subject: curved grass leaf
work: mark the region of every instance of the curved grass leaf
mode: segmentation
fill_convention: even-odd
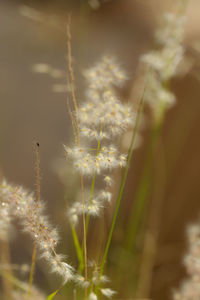
[[[61,289],[57,289],[57,290],[50,294],[46,299],[47,300],[52,300],[56,295],[59,291]]]

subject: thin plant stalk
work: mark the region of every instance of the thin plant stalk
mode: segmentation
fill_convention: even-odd
[[[96,173],[94,173],[92,180],[90,192],[89,201],[90,201],[92,197],[94,192],[94,188],[96,179]],[[88,232],[89,223],[90,219],[90,215],[88,214],[87,213],[86,222],[86,236]],[[101,141],[101,139],[99,139],[97,147],[97,150],[96,157],[98,157],[100,149]],[[100,130],[101,132],[102,130],[102,125]]]
[[[152,166],[154,154],[158,141],[158,140],[162,126],[162,122],[154,123],[154,125],[150,135],[150,140],[148,146],[146,157],[144,164],[144,168],[142,174],[138,189],[136,193],[135,202],[132,207],[129,219],[130,220],[127,227],[127,233],[124,246],[124,249],[130,253],[134,253],[133,250],[135,246],[136,236],[137,238],[140,231],[143,240],[144,236],[144,228],[141,226],[147,212],[148,199],[148,195],[150,191],[151,181],[151,176]],[[139,266],[138,260],[141,258],[134,258],[134,262],[135,260],[133,272],[134,280],[134,293],[136,288],[137,284],[138,277],[136,273]],[[123,253],[119,259],[124,259]]]
[[[75,131],[74,133],[77,144],[80,145],[79,125],[78,108],[75,91],[75,83],[74,85],[75,80],[73,68],[72,64],[72,60],[71,39],[71,17],[70,14],[68,18],[67,31],[67,50],[68,56],[67,54],[68,62],[68,69],[70,77],[71,92],[73,105],[74,105],[74,109],[76,114]],[[84,252],[84,265],[85,279],[87,282],[87,276],[88,278],[87,271],[87,245],[86,220],[85,207],[84,186],[84,179],[82,174],[80,174],[81,186],[81,196],[83,208],[83,212],[82,216],[83,220],[83,238]],[[85,287],[85,299],[87,299],[87,287]]]
[[[73,291],[73,300],[77,300],[77,292],[75,288]]]
[[[142,176],[136,196],[135,205],[132,206],[129,222],[127,237],[125,243],[125,249],[130,252],[131,252],[139,229],[140,223],[143,217],[146,204],[151,183],[151,172],[153,160],[154,155],[160,135],[162,129],[166,107],[163,103],[160,108],[160,117],[154,120],[153,125],[150,136],[150,141],[148,145],[148,148]],[[162,86],[169,89],[169,81],[165,81]]]
[[[34,141],[34,146],[33,144],[34,150],[35,158],[36,182],[36,186],[37,202],[39,203],[41,199],[41,194],[40,171],[40,166],[39,147],[39,143]],[[33,284],[35,267],[37,252],[37,244],[35,243],[33,248],[31,264],[31,268],[29,278],[29,285],[27,297],[29,300],[31,296],[32,284]]]
[[[68,68],[70,75],[70,79],[68,79],[72,92],[72,97],[74,105],[74,109],[76,110],[76,117],[77,115],[77,106],[75,94],[74,79],[73,69],[72,67],[71,48],[71,32],[70,28],[71,24],[71,19],[70,15],[68,19],[67,32],[67,42],[68,62]],[[78,235],[76,229],[72,223],[70,221],[70,225],[75,248],[78,260],[79,260],[79,271],[81,271],[82,272],[84,268],[84,264],[83,260],[84,260],[83,256],[83,252],[79,242]],[[71,120],[75,141],[75,143],[78,144],[77,127],[77,118],[76,121],[73,114],[71,108],[69,99],[67,99],[67,106],[68,112]]]
[[[79,143],[79,128],[78,111],[78,107],[75,92],[75,80],[74,73],[72,65],[72,59],[71,40],[71,17],[69,14],[68,18],[67,29],[67,53],[68,65],[68,69],[70,77],[70,83],[72,99],[76,115],[75,130],[76,130],[75,135],[77,139],[77,143]]]
[[[176,117],[176,120],[174,120],[173,125],[174,130],[173,131],[169,131],[166,138],[166,142],[168,146],[168,159],[170,163],[167,169],[167,178],[171,178],[170,174],[173,174],[174,168],[176,164],[178,158],[186,142],[192,131],[196,121],[198,120],[199,116],[199,112],[200,111],[196,110],[190,114],[188,114],[188,110],[186,111],[181,111],[181,113],[179,108],[179,112],[180,118]],[[177,136],[179,136],[179,139],[177,139]]]
[[[139,278],[137,286],[137,292],[136,297],[141,297],[148,298],[152,279],[153,269],[154,264],[156,256],[157,248],[157,244],[161,219],[162,214],[161,213],[163,205],[164,198],[164,194],[166,182],[165,174],[166,164],[165,166],[164,150],[162,146],[161,139],[158,143],[158,148],[156,152],[158,152],[156,167],[155,172],[156,183],[150,210],[148,224],[145,235],[144,242],[143,252],[141,262]]]
[[[84,252],[84,265],[85,277],[86,282],[88,277],[87,268],[87,243],[86,222],[85,206],[84,189],[84,183],[83,176],[81,173],[81,189],[82,197],[83,213],[83,236]],[[85,300],[87,300],[87,287],[85,287]]]
[[[84,261],[82,249],[80,245],[76,230],[73,224],[72,223],[71,221],[70,223],[71,229],[74,243],[76,251],[77,256],[79,261],[79,270],[82,274],[82,272],[84,268]]]
[[[80,244],[77,232],[73,223],[70,220],[69,224],[70,223],[71,230],[74,244],[76,252],[77,257],[79,262],[79,272],[82,273],[84,268],[84,262],[83,253],[83,249]],[[68,203],[66,200],[66,206],[68,209]]]
[[[123,175],[119,192],[117,199],[113,218],[112,222],[107,241],[106,245],[105,250],[100,268],[99,274],[99,278],[102,276],[104,269],[108,253],[109,250],[112,237],[116,222],[119,210],[120,205],[124,190],[128,173],[129,168],[130,166],[134,148],[135,142],[135,140],[139,126],[142,111],[143,107],[144,98],[145,90],[145,86],[143,92],[139,105],[136,119],[136,123],[133,132],[130,146],[127,161],[126,167],[125,167]],[[95,291],[97,291],[98,287],[97,285]]]
[[[38,245],[34,244],[33,252],[32,253],[31,268],[29,278],[29,285],[28,294],[28,298],[29,300],[31,296],[32,286],[34,278],[35,265],[37,253],[37,246]]]
[[[128,228],[127,238],[125,244],[125,246],[126,250],[131,251],[134,244],[139,225],[140,225],[141,219],[143,215],[145,205],[146,205],[147,196],[149,191],[150,185],[150,175],[151,171],[153,154],[155,150],[158,140],[162,127],[162,122],[158,122],[154,127],[151,134],[149,146],[147,153],[146,161],[145,161],[143,174],[142,177],[136,196],[136,207],[134,204],[130,215],[130,222]]]

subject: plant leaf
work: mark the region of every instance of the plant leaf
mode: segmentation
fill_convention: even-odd
[[[47,300],[52,300],[56,295],[59,291],[61,289],[57,289],[57,290],[50,294],[46,299]]]

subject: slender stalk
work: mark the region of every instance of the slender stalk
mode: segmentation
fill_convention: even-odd
[[[96,179],[96,172],[94,172],[94,173],[91,186],[89,200],[90,201],[92,197],[94,192],[94,188]],[[86,236],[88,232],[89,223],[90,219],[90,215],[88,214],[87,213],[86,222]],[[100,149],[101,141],[100,139],[99,139],[97,147],[97,150],[96,157],[98,157]],[[102,125],[100,130],[101,132],[102,130]]]
[[[73,224],[70,222],[71,229],[75,247],[77,256],[79,260],[79,268],[80,272],[82,272],[84,268],[84,261],[82,249],[80,245],[76,230]]]
[[[75,227],[71,221],[69,222],[70,224],[71,230],[73,239],[76,252],[77,257],[79,262],[79,270],[81,274],[84,268],[84,264],[83,251],[82,249],[79,241],[77,232]],[[68,203],[66,200],[66,207],[68,210]]]
[[[78,111],[78,107],[75,92],[75,80],[74,73],[72,65],[72,59],[71,40],[71,17],[69,14],[68,18],[67,29],[67,51],[68,65],[68,69],[70,77],[71,92],[74,109],[76,114],[75,131],[76,129],[75,135],[77,139],[77,143],[79,140],[79,124]]]
[[[34,246],[32,254],[31,268],[29,278],[29,284],[28,295],[28,299],[30,299],[31,295],[32,286],[34,278],[35,265],[37,253],[37,244],[34,244]]]
[[[86,220],[85,207],[84,190],[84,181],[82,173],[81,176],[81,185],[82,197],[83,213],[82,217],[83,219],[83,237],[84,253],[84,266],[85,276],[85,280],[86,282],[88,277],[87,266],[87,241],[86,224]],[[87,300],[87,287],[85,287],[85,300]]]
[[[75,143],[77,143],[76,127],[76,124],[74,116],[72,112],[69,99],[67,99],[67,105],[68,113],[70,117],[72,125],[74,135]]]
[[[72,99],[76,116],[75,129],[75,133],[74,131],[76,141],[79,146],[80,144],[80,138],[79,119],[78,108],[75,91],[75,86],[74,81],[75,83],[74,73],[72,64],[72,60],[71,39],[71,17],[70,14],[68,18],[67,31],[67,45],[68,69],[70,77],[71,91]],[[86,221],[86,217],[85,210],[86,204],[85,206],[84,187],[84,179],[82,174],[80,174],[81,184],[81,196],[83,208],[83,216],[82,214],[83,222],[83,238],[84,252],[84,264],[85,278],[86,282],[88,277],[87,272],[87,242]],[[85,300],[87,299],[87,286],[85,289]]]
[[[112,222],[107,241],[106,245],[105,250],[100,268],[99,274],[99,278],[102,276],[104,269],[105,264],[110,246],[111,241],[116,222],[120,205],[124,190],[127,177],[129,168],[130,166],[134,148],[135,140],[138,129],[142,111],[143,107],[145,88],[144,88],[143,92],[139,105],[136,119],[136,123],[134,128],[130,146],[128,155],[127,162],[123,175],[121,184],[119,192],[117,199],[113,218]],[[96,286],[95,291],[99,290],[98,289],[98,286]]]
[[[89,200],[90,201],[92,197],[94,192],[94,188],[96,179],[96,171],[93,176],[91,186]],[[88,228],[89,228],[90,216],[88,213],[86,216],[86,238],[87,240]],[[98,157],[100,148],[101,140],[99,139],[97,147],[97,152],[96,156]],[[83,270],[81,266],[81,262],[79,260],[79,270],[81,271]],[[82,244],[82,250],[84,246],[84,240]],[[102,125],[100,130],[101,131],[102,129]]]
[[[137,286],[137,292],[136,296],[139,298],[141,297],[148,298],[150,292],[150,288],[153,274],[153,269],[156,257],[158,239],[160,226],[162,221],[162,213],[161,215],[163,205],[165,189],[166,185],[166,180],[165,171],[166,167],[164,155],[164,150],[162,146],[161,139],[159,139],[157,151],[154,154],[160,153],[156,157],[156,165],[154,177],[156,182],[153,193],[153,199],[152,199],[150,212],[148,218],[148,223],[144,239],[144,244],[142,257],[141,262],[139,278]]]
[[[36,185],[37,197],[37,201],[40,202],[41,198],[41,185],[40,180],[41,182],[40,171],[40,163],[39,150],[39,146],[40,146],[38,142],[36,143],[34,143],[35,160],[36,166]]]
[[[39,147],[39,143],[34,141],[34,146],[33,144],[34,149],[35,159],[36,180],[36,188],[37,198],[37,202],[40,202],[41,198],[41,187],[40,178],[41,180],[40,173],[40,166]],[[31,268],[29,278],[29,286],[27,296],[27,297],[29,300],[31,296],[32,284],[33,284],[35,267],[37,252],[37,244],[35,243],[33,248],[31,264]]]
[[[137,234],[141,219],[143,215],[144,209],[146,203],[151,181],[150,176],[151,169],[152,165],[152,159],[154,151],[155,150],[162,126],[162,122],[158,122],[154,127],[151,134],[149,146],[145,163],[145,165],[142,177],[136,196],[136,207],[134,204],[130,215],[130,222],[128,227],[129,231],[128,229],[127,239],[125,243],[125,248],[130,252],[132,248],[135,241],[136,235]]]
[[[76,300],[77,298],[77,292],[75,288],[73,291],[73,300]]]

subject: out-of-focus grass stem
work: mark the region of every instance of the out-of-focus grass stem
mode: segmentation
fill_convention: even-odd
[[[91,187],[90,191],[89,202],[92,198],[94,193],[94,189],[96,178],[96,172],[95,172],[92,179]],[[88,214],[87,214],[86,221],[86,235],[88,232],[89,223],[90,219],[90,215]],[[99,139],[97,147],[97,150],[96,157],[98,157],[100,149],[101,141],[101,139]],[[100,133],[102,130],[102,126],[101,124]]]
[[[104,269],[108,253],[109,250],[112,237],[116,222],[119,210],[120,205],[124,190],[128,173],[129,168],[130,166],[134,148],[135,144],[135,140],[139,126],[141,116],[142,112],[144,99],[145,89],[145,83],[142,96],[139,103],[136,120],[135,127],[134,127],[130,146],[127,161],[126,167],[125,167],[123,175],[119,192],[117,199],[113,218],[106,245],[105,250],[100,268],[99,274],[99,278],[102,276]],[[98,284],[95,289],[96,293],[98,290]]]
[[[157,143],[162,127],[162,120],[154,125],[153,129],[151,133],[150,140],[148,148],[142,176],[136,196],[136,204],[132,206],[132,210],[130,216],[130,222],[128,226],[128,230],[127,237],[125,244],[125,246],[126,250],[131,251],[135,241],[136,236],[144,210],[148,196],[149,189],[151,182],[151,177],[150,177],[152,165],[153,154],[155,150]]]
[[[1,271],[0,269],[0,275],[4,278],[8,280],[11,284],[16,286],[20,289],[25,291],[26,293],[27,291],[27,289],[23,282],[22,282],[14,277],[14,276],[7,271]],[[5,299],[7,300],[10,298],[7,298]],[[10,300],[11,299],[12,299],[11,297]]]
[[[75,81],[73,68],[72,64],[72,60],[71,39],[71,17],[69,14],[68,18],[67,31],[67,48],[68,68],[69,73],[71,88],[72,102],[73,102],[75,113],[76,113],[75,130],[74,134],[76,143],[80,146],[80,136],[79,119],[79,115],[78,108],[75,91]],[[83,174],[80,174],[81,186],[81,195],[83,210],[82,218],[83,222],[83,242],[84,248],[83,246],[84,266],[85,280],[87,281],[88,274],[87,273],[87,240],[86,223],[86,219],[85,206],[86,208],[85,202],[84,181]],[[85,294],[84,299],[87,300],[87,287],[85,287]]]
[[[165,192],[166,178],[166,166],[164,152],[164,147],[163,149],[161,138],[159,138],[157,152],[156,150],[154,154],[157,160],[156,167],[154,172],[154,176],[156,184],[154,185],[153,198],[151,202],[150,207],[148,219],[147,226],[144,238],[144,243],[140,269],[137,287],[137,292],[136,296],[139,298],[142,297],[147,298],[149,297],[151,284],[153,273],[153,269],[156,257],[157,250],[157,246],[158,238],[162,220],[162,211]],[[159,153],[159,155],[155,154]]]
[[[96,173],[94,173],[92,180],[90,192],[89,201],[91,200],[93,196],[95,183],[96,179]],[[89,228],[90,216],[91,215],[87,214],[86,219],[86,236],[87,238],[88,228]],[[101,139],[99,139],[97,147],[97,150],[96,157],[98,157],[100,149],[101,141]],[[80,262],[79,265],[79,270],[81,271],[82,269],[81,265],[81,261],[78,262]],[[100,130],[101,132],[102,130],[102,124]],[[83,246],[84,246],[82,242],[82,248],[83,250]]]
[[[9,269],[5,271],[3,270],[1,271],[2,279],[2,292],[3,300],[12,300],[12,294],[11,296],[12,287],[12,283],[13,282],[9,281],[9,277],[12,277],[12,273],[10,268],[7,268]],[[1,241],[0,246],[0,261],[2,265],[10,265],[10,253],[9,244],[8,240],[3,240],[5,241]]]

